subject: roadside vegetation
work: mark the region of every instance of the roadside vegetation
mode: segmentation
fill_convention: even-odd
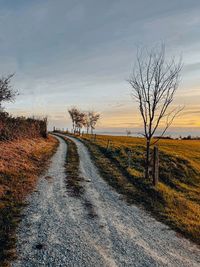
[[[46,118],[40,119],[33,118],[19,117],[14,117],[10,115],[6,112],[4,111],[0,111],[0,141],[10,141],[19,139],[24,138],[35,138],[42,137],[46,138],[47,136],[47,120]]]
[[[42,137],[47,138],[47,118],[34,118],[36,117],[27,118],[22,116],[20,117],[14,117],[7,112],[5,110],[4,106],[5,102],[13,102],[19,94],[17,90],[15,90],[11,84],[12,79],[14,75],[12,74],[5,77],[0,78],[0,141],[10,141],[19,139],[24,138],[35,138]]]
[[[34,190],[38,177],[42,172],[47,164],[50,157],[56,149],[58,142],[54,137],[49,136],[48,138],[22,139],[9,142],[0,142],[0,219],[0,266],[9,266],[8,262],[15,257],[15,246],[16,236],[15,231],[20,219],[20,213],[25,204],[25,197]]]
[[[156,187],[152,185],[151,179],[144,179],[145,169],[145,139],[141,138],[97,135],[95,139],[93,135],[85,135],[80,138],[88,147],[91,154],[103,178],[120,193],[124,196],[129,203],[138,203],[153,213],[156,217],[170,226],[170,227],[199,244],[200,240],[199,234],[200,230],[200,168],[199,164],[200,158],[200,144],[198,140],[160,140],[159,146],[160,152],[159,182]]]

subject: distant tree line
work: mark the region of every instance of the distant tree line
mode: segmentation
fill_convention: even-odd
[[[81,131],[84,127],[86,130],[87,135],[90,132],[92,135],[97,123],[100,118],[100,114],[94,111],[86,111],[88,112],[82,111],[76,107],[73,107],[69,109],[68,108],[68,112],[72,121],[72,129],[73,133],[79,133],[79,135]]]
[[[3,103],[6,102],[10,102],[14,101],[16,96],[18,95],[18,91],[14,90],[11,85],[11,80],[13,76],[13,74],[0,78],[0,141],[10,141],[15,139],[26,138],[33,138],[42,137],[46,138],[47,136],[47,118],[39,119],[36,118],[14,117],[8,114],[3,107]]]
[[[200,140],[200,137],[198,136],[193,136],[189,135],[185,137],[180,136],[179,139],[182,140]]]

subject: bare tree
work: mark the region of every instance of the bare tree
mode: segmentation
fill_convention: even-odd
[[[6,102],[13,101],[15,98],[17,94],[18,96],[18,92],[14,90],[10,84],[11,82],[11,80],[14,75],[15,74],[11,74],[6,77],[4,77],[0,78],[0,111],[2,108],[2,102]]]
[[[132,94],[138,103],[144,126],[144,131],[143,135],[146,139],[146,163],[145,178],[149,179],[150,146],[159,140],[159,139],[152,141],[152,139],[161,122],[164,123],[164,127],[160,136],[163,136],[166,131],[172,123],[177,114],[183,109],[179,107],[169,110],[170,105],[173,101],[175,93],[178,87],[180,74],[182,67],[181,59],[177,63],[173,57],[168,62],[165,57],[165,47],[161,46],[160,50],[153,49],[149,51],[147,50],[142,50],[137,53],[137,57],[136,64],[130,79],[128,81],[132,87]]]
[[[90,119],[89,112],[86,112],[84,118],[84,123],[83,123],[85,128],[86,128],[87,135],[89,133],[90,125]]]
[[[93,130],[95,129],[97,123],[100,118],[100,114],[93,111],[89,111],[88,113],[89,121],[89,125],[91,129],[91,134],[93,134]]]
[[[72,108],[68,110],[68,112],[71,118],[72,122],[73,132],[76,133],[80,133],[81,130],[84,125],[85,119],[85,113],[80,111],[77,107],[72,107]]]
[[[72,109],[68,109],[68,112],[71,118],[72,122],[73,133],[74,131],[75,133],[75,126],[78,114],[79,113],[78,108],[74,107],[70,108]]]
[[[77,114],[76,112],[75,122],[76,132],[78,132],[80,135],[81,130],[84,125],[84,119],[85,121],[84,117],[85,119],[85,113],[78,110]]]
[[[72,107],[72,108],[68,110],[70,116],[72,120],[73,130],[74,133],[78,132],[79,134],[83,127],[85,127],[87,131],[88,134],[89,130],[90,128],[91,130],[91,134],[93,133],[93,129],[94,130],[98,120],[99,120],[100,116],[100,114],[93,111],[84,112],[75,107]]]

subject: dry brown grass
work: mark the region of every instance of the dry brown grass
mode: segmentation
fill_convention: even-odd
[[[151,181],[145,181],[144,174],[145,141],[143,138],[112,136],[106,136],[98,135],[95,142],[93,137],[89,135],[85,135],[82,139],[88,146],[93,157],[102,174],[111,185],[128,197],[129,201],[138,202],[153,212],[153,214],[187,237],[200,244],[200,154],[200,140],[160,140],[159,144],[160,156],[160,180],[157,188],[153,187]],[[131,165],[129,168],[127,153],[130,149],[132,152],[131,161]],[[111,142],[108,152],[106,149],[108,138]]]
[[[19,221],[19,216],[21,209],[24,205],[23,200],[35,187],[39,175],[45,168],[50,157],[56,149],[58,142],[54,137],[50,136],[46,139],[42,138],[19,140],[8,142],[0,142],[0,200],[1,198],[0,210],[0,266],[7,266],[8,264],[7,260],[14,257],[15,234],[15,230]]]
[[[47,139],[40,138],[34,139],[27,139],[18,141],[10,142],[2,142],[0,145],[0,178],[1,188],[0,192],[5,195],[8,191],[12,192],[12,195],[15,199],[20,200],[24,198],[34,187],[37,180],[38,175],[42,170],[44,166],[43,164],[44,160],[47,160],[54,150],[57,144],[57,140],[51,136]]]

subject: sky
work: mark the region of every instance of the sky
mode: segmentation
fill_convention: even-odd
[[[185,109],[174,122],[171,131],[200,133],[200,0],[175,0],[171,1],[161,0],[44,0],[0,0],[0,76],[15,73],[12,83],[13,87],[19,90],[19,95],[14,103],[5,104],[6,109],[15,116],[48,116],[49,128],[55,127],[66,128],[71,128],[70,119],[67,112],[68,108],[75,105],[84,110],[95,110],[101,113],[101,120],[97,126],[97,131],[125,131],[127,127],[135,131],[142,128],[142,121],[136,103],[131,96],[131,88],[127,81],[133,69],[135,57],[138,47],[151,47],[165,42],[167,57],[174,56],[178,57],[182,56],[184,65],[181,75],[181,81],[173,105],[184,105]]]

